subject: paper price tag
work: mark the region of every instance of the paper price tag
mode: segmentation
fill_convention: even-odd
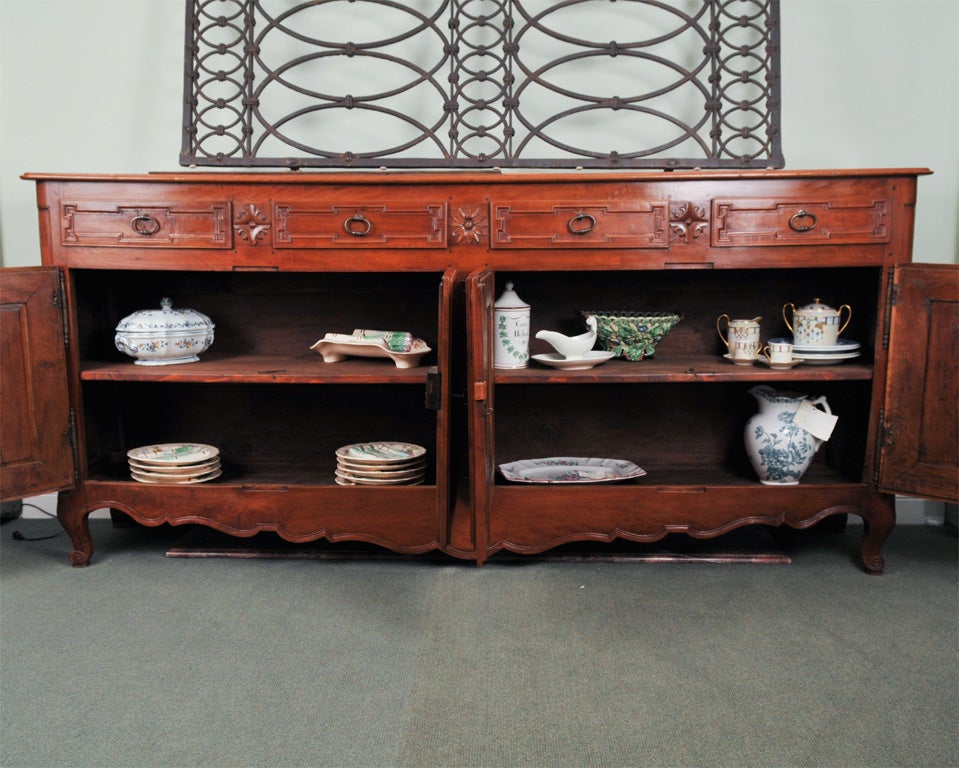
[[[800,405],[793,418],[794,423],[818,439],[825,441],[829,439],[838,420],[838,416],[826,413],[813,405],[812,401],[804,400]]]

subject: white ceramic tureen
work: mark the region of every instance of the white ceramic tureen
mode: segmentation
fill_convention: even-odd
[[[159,309],[137,311],[123,319],[116,328],[115,344],[117,349],[134,358],[137,365],[160,365],[177,364],[198,361],[198,355],[209,349],[214,339],[214,325],[208,316],[191,309],[174,309],[170,298],[162,298]]]

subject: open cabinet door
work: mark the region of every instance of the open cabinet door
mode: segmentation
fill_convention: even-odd
[[[436,346],[437,350],[437,367],[428,374],[427,391],[427,407],[437,410],[436,439],[436,479],[438,508],[440,513],[439,530],[444,532],[441,536],[442,545],[449,546],[448,523],[453,502],[450,494],[451,452],[450,393],[452,377],[451,348],[451,318],[453,294],[457,278],[456,269],[450,268],[444,273],[439,286],[438,323]]]
[[[959,265],[907,264],[896,269],[889,339],[889,357],[883,423],[884,438],[881,452],[880,485],[883,491],[955,502],[959,493]]]
[[[493,363],[493,351],[491,334],[494,293],[493,275],[487,268],[472,271],[467,278],[467,305],[468,367],[467,396],[469,409],[470,473],[470,484],[475,528],[474,532],[478,564],[485,560],[489,536],[488,530],[489,510],[494,481]]]
[[[70,488],[74,485],[74,448],[68,392],[63,313],[63,299],[58,269],[48,268],[6,268],[0,279],[0,436],[0,499],[7,501]]]

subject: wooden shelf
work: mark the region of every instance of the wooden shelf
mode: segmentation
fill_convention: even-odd
[[[872,380],[874,367],[869,363],[850,362],[834,365],[801,365],[786,371],[774,370],[759,362],[751,366],[734,365],[721,357],[702,355],[665,356],[634,362],[618,359],[614,359],[591,369],[576,371],[564,371],[547,367],[533,361],[528,369],[512,370],[495,370],[496,384],[536,384],[559,383],[578,384],[601,383],[642,383],[802,381],[829,381]]]
[[[208,354],[196,362],[162,366],[143,366],[121,361],[99,362],[88,361],[83,364],[80,377],[83,381],[175,382],[192,383],[291,384],[423,384],[431,367],[424,365],[401,370],[389,359],[349,359],[334,363],[325,363],[320,355],[312,353],[294,356],[266,356],[258,354],[223,356]]]

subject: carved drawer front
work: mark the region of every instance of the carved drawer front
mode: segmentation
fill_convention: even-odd
[[[712,246],[748,246],[799,245],[823,243],[840,244],[887,243],[889,239],[888,205],[886,200],[862,197],[827,200],[803,198],[780,200],[767,198],[714,200],[712,204],[713,213]]]
[[[309,201],[288,203],[280,201],[273,204],[274,244],[277,248],[433,248],[445,248],[447,243],[446,202],[359,202],[339,201],[335,202]]]
[[[511,202],[493,201],[492,206],[494,229],[491,247],[495,249],[600,248],[669,248],[669,201],[621,201],[588,201],[558,202],[535,201],[527,203],[520,201]]]
[[[230,227],[231,206],[228,201],[211,203],[143,204],[100,202],[62,202],[61,207],[61,228],[62,244],[66,246],[109,246],[175,248],[228,248],[233,245]]]

